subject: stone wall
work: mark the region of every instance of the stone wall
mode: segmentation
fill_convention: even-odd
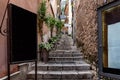
[[[98,39],[98,30],[97,26],[98,28],[97,17],[97,8],[105,4],[110,2],[111,1],[113,0],[74,0],[74,5],[73,9],[74,9],[73,25],[75,30],[74,31],[74,35],[76,35],[75,38],[76,38],[75,40],[76,44],[81,50],[84,55],[84,56],[88,62],[90,62],[92,66],[92,69],[95,70],[95,72],[94,70],[95,74],[93,78],[94,80],[98,80],[98,65],[97,67],[98,59],[98,41],[97,43]]]
[[[76,29],[76,41],[79,48],[81,45],[82,49],[82,50],[85,56],[85,58],[89,59],[89,61],[96,64],[97,62],[97,58],[98,60],[97,55],[98,53],[97,44],[98,46],[97,41],[98,37],[97,35],[98,31],[97,26],[97,9],[98,7],[103,5],[105,2],[105,0],[83,0],[79,1],[80,0],[75,0],[74,4],[75,2],[76,4],[74,6],[75,11],[74,13],[76,20],[77,21],[74,21],[76,25],[75,27]],[[110,2],[110,0],[106,0],[108,2]]]

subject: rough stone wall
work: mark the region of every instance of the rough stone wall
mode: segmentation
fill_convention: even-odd
[[[82,50],[86,58],[90,60],[89,61],[93,63],[93,61],[96,65],[97,61],[98,57],[97,59],[98,50],[97,45],[98,45],[97,41],[98,37],[97,33],[98,35],[97,20],[97,9],[98,7],[110,2],[114,0],[82,0],[78,1],[80,0],[75,0],[74,4],[75,2],[76,4],[74,5],[75,9],[74,7],[75,11],[74,14],[76,14],[75,19],[76,17],[76,41],[79,48],[81,45],[82,49]]]
[[[97,38],[98,38],[97,35],[97,11],[96,11],[98,6],[103,4],[103,0],[99,1],[101,0],[95,1],[97,0],[83,0],[76,3],[79,3],[79,7],[77,4],[76,6],[77,11],[76,18],[76,39],[78,46],[81,46],[82,48],[82,50],[85,55],[85,58],[86,56],[88,60],[89,59],[92,63],[92,61],[97,62]]]

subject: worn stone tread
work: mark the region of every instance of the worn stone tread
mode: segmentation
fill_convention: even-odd
[[[87,70],[89,71],[37,71],[37,74],[48,74],[61,75],[62,74],[63,75],[76,74],[92,74],[94,72],[91,70]],[[29,74],[35,74],[35,71],[33,70],[28,73]]]
[[[83,56],[77,56],[75,57],[48,57],[51,58],[57,58],[57,59],[62,58],[65,59],[63,58],[68,58],[72,59],[77,58],[83,58]]]
[[[56,50],[50,51],[49,56],[49,61],[47,63],[39,62],[37,66],[38,66],[37,69],[38,80],[93,80],[92,77],[93,79],[93,74],[94,74],[92,70],[91,69],[91,65],[85,62],[83,55],[80,51],[78,51],[76,46],[73,46],[72,38],[66,35],[63,35],[59,41],[58,43],[59,43],[56,48]],[[28,72],[27,79],[28,80],[34,80],[35,74],[35,67],[33,64],[32,68],[33,66],[33,71]]]
[[[71,64],[75,63],[73,64],[82,64],[86,63],[86,62],[82,60],[74,61],[64,60],[66,61],[50,61],[47,63],[54,63],[59,64],[57,63],[67,64],[67,63]]]
[[[90,70],[90,65],[88,64],[51,64],[47,63],[49,64],[43,64],[45,63],[41,64],[43,63],[39,64],[38,65],[38,69],[37,67],[38,70],[47,71],[57,71],[62,70],[60,71],[65,70],[63,71],[76,70],[82,71],[85,70]],[[33,69],[35,69],[35,66],[33,64]]]
[[[52,63],[54,64],[48,63],[38,63],[37,65],[39,66],[37,67],[42,66],[64,66],[62,65],[68,66],[72,66],[70,65],[77,66],[89,66],[91,65],[86,63],[80,64],[73,64],[65,63],[67,64],[62,64],[58,63],[60,64]],[[33,64],[33,66],[34,66],[34,65]]]
[[[67,53],[78,53],[83,54],[81,53],[77,50],[56,50],[54,51],[49,52],[52,53],[64,53],[62,52]]]
[[[93,71],[39,71],[37,72],[38,78],[45,79],[91,79],[93,75],[92,72]],[[34,75],[35,73],[36,72],[33,71],[29,72],[27,78],[30,79],[34,79]]]

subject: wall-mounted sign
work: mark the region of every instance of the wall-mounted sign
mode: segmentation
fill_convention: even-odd
[[[8,34],[8,58],[10,55],[10,62],[12,63],[16,63],[29,61],[33,61],[37,59],[37,16],[36,14],[24,9],[12,4],[9,4],[8,17],[9,21]]]
[[[99,56],[98,54],[99,60],[99,74],[105,76],[116,78],[119,78],[120,80],[120,0],[116,1],[115,1],[103,6],[99,8],[98,9],[98,23],[99,35],[98,35],[99,37],[98,42],[99,40],[98,48]]]

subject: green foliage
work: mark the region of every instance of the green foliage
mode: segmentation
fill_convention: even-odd
[[[62,31],[61,30],[64,24],[62,21],[58,20],[57,19],[55,25],[58,31]]]
[[[51,37],[52,37],[52,33],[53,33],[54,26],[56,22],[55,18],[50,16],[47,16],[45,20],[45,22],[50,29],[51,33]]]
[[[46,1],[44,0],[42,0],[42,3],[40,3],[40,7],[38,9],[38,19],[43,20],[45,19],[46,13]]]
[[[37,12],[38,16],[38,25],[41,39],[42,43],[43,41],[43,22],[45,21],[46,11],[46,1],[44,0],[42,0],[42,4],[41,2]]]
[[[56,22],[55,18],[50,16],[47,16],[45,21],[47,25],[49,28],[53,28]]]
[[[48,43],[41,43],[39,46],[39,48],[43,48],[47,50],[47,51],[52,50],[50,49],[54,46],[52,44]]]
[[[48,40],[49,43],[53,44],[57,42],[58,38],[57,36],[53,37]]]

